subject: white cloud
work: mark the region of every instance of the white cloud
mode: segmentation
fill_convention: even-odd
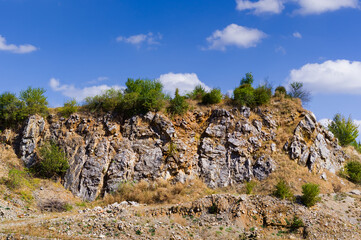
[[[270,13],[277,14],[282,12],[283,8],[284,10],[283,0],[260,0],[256,2],[247,0],[236,0],[237,4],[237,5],[236,9],[241,11],[246,10],[253,10],[253,14]]]
[[[6,43],[6,39],[2,36],[0,34],[0,51],[6,51],[14,53],[23,54],[32,52],[37,50],[38,49],[34,46],[29,44],[21,45],[8,44]]]
[[[144,43],[145,43],[149,45],[157,45],[161,43],[159,42],[162,38],[162,36],[160,33],[154,34],[151,32],[147,33],[149,34],[141,34],[135,35],[128,37],[120,36],[115,39],[119,42],[123,42],[139,46]]]
[[[168,74],[164,74],[159,77],[159,81],[163,84],[164,88],[164,92],[173,96],[176,89],[177,87],[179,90],[181,95],[183,95],[187,93],[187,92],[191,92],[195,87],[195,86],[199,85],[203,86],[206,90],[210,90],[210,88],[198,79],[198,76],[194,73],[166,73]]]
[[[295,81],[304,83],[305,87],[315,93],[330,93],[353,94],[361,94],[361,62],[355,61],[352,62],[347,60],[337,60],[333,61],[329,60],[320,64],[316,63],[310,63],[303,66],[299,69],[295,69],[291,70],[289,77],[289,82]]]
[[[310,14],[320,14],[326,12],[334,11],[338,10],[342,8],[358,8],[359,6],[359,1],[357,0],[298,0],[298,4],[300,5],[300,9],[296,10],[296,13],[305,14],[303,15]]]
[[[207,38],[209,45],[208,49],[222,50],[222,51],[226,50],[227,46],[235,46],[241,48],[246,48],[255,47],[259,43],[261,39],[265,38],[267,35],[261,31],[257,29],[248,28],[246,27],[240,26],[236,24],[231,24],[222,30],[216,30],[211,36]]]
[[[274,52],[279,53],[283,55],[287,55],[285,54],[287,53],[285,48],[281,46],[278,47],[274,50],[276,51]]]
[[[302,36],[299,32],[294,32],[293,35],[293,37],[298,38],[300,38],[301,40]]]
[[[103,85],[94,86],[82,88],[77,88],[73,85],[60,84],[59,80],[54,78],[50,78],[49,84],[52,90],[57,92],[61,92],[63,95],[67,97],[76,99],[77,101],[81,101],[85,99],[87,97],[92,97],[96,95],[102,94],[103,92],[112,88],[116,89],[118,90],[123,88],[123,87],[116,85],[113,86]]]

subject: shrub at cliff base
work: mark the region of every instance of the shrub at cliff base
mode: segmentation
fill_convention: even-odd
[[[350,161],[352,162],[348,162],[345,167],[347,175],[350,181],[360,184],[361,182],[361,163],[357,161]]]
[[[277,184],[273,193],[273,195],[281,199],[284,199],[293,200],[294,196],[291,190],[291,189],[287,183],[284,179],[281,179]]]
[[[302,191],[303,195],[301,196],[301,200],[304,205],[308,207],[314,206],[315,204],[321,200],[321,199],[319,196],[320,191],[319,189],[319,185],[310,183],[309,183],[302,185]]]

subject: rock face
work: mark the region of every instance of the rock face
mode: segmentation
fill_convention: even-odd
[[[285,150],[288,151],[289,155],[292,160],[297,160],[300,165],[307,166],[310,171],[320,172],[324,169],[334,173],[341,168],[345,160],[346,156],[345,154],[338,145],[338,141],[334,137],[332,133],[322,127],[316,120],[315,116],[311,113],[307,113],[297,126],[294,132],[292,139],[290,139],[290,144],[286,143]]]
[[[243,107],[229,111],[222,109],[205,112],[199,112],[195,111],[182,119],[172,121],[162,114],[150,112],[142,116],[135,116],[121,123],[110,114],[97,118],[88,115],[82,116],[75,113],[67,119],[51,116],[46,120],[38,116],[31,116],[25,125],[20,144],[20,155],[26,166],[31,166],[37,159],[36,148],[46,141],[56,141],[67,154],[70,166],[64,178],[64,186],[74,194],[85,200],[91,201],[100,195],[116,191],[120,183],[126,181],[138,181],[142,179],[154,180],[161,178],[176,182],[184,182],[188,179],[199,177],[212,188],[239,184],[254,178],[262,180],[268,177],[277,167],[277,163],[274,159],[275,154],[282,153],[282,149],[277,149],[276,131],[278,123],[271,112],[259,110],[252,112],[249,108]],[[326,169],[333,171],[339,169],[344,158],[343,153],[338,146],[332,135],[316,123],[315,117],[311,114],[306,114],[296,127],[293,137],[284,149],[289,153],[291,159],[298,160],[299,164],[307,166],[312,170]]]

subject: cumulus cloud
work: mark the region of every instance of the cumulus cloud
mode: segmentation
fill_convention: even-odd
[[[151,32],[147,33],[149,34],[141,34],[135,35],[128,37],[120,36],[115,39],[119,42],[123,42],[138,46],[142,45],[140,44],[157,45],[161,43],[159,42],[162,38],[162,36],[160,33],[154,34]]]
[[[358,0],[298,0],[298,4],[300,5],[300,9],[296,10],[296,13],[305,14],[303,15],[310,14],[320,14],[326,12],[334,11],[338,10],[342,8],[358,8],[359,6]]]
[[[116,85],[113,86],[103,85],[94,86],[82,88],[77,88],[73,85],[61,84],[59,80],[54,78],[50,78],[49,84],[52,90],[57,92],[61,92],[63,95],[67,97],[76,99],[78,101],[82,101],[87,97],[92,97],[96,95],[102,94],[103,92],[112,88],[116,89],[118,90],[123,88],[123,87]]]
[[[299,32],[294,32],[293,35],[293,37],[298,38],[300,38],[301,40],[302,36]]]
[[[207,38],[209,45],[208,49],[220,50],[224,51],[229,46],[235,46],[241,48],[246,48],[255,47],[261,40],[267,36],[265,33],[257,29],[248,28],[246,27],[240,26],[236,24],[231,24],[222,30],[216,30],[211,36]]]
[[[357,61],[341,60],[337,60],[333,61],[329,60],[322,63],[310,63],[303,66],[299,69],[295,69],[291,70],[289,77],[289,82],[295,81],[304,83],[305,87],[315,93],[331,93],[354,94],[361,94],[361,62]]]
[[[252,10],[254,14],[268,13],[277,14],[281,13],[284,8],[283,0],[260,0],[256,2],[247,0],[236,0],[237,5],[236,9],[241,11],[246,10]]]
[[[21,45],[7,44],[6,39],[2,36],[0,34],[0,51],[6,51],[19,54],[23,54],[32,52],[37,50],[37,48],[35,46],[28,44]]]
[[[199,85],[203,86],[206,90],[210,90],[210,88],[205,84],[199,80],[197,74],[193,73],[166,73],[168,74],[164,74],[159,77],[159,81],[163,84],[164,88],[164,92],[171,95],[172,96],[174,96],[175,89],[178,88],[180,92],[181,95],[183,95],[187,93],[187,92],[191,92],[195,87],[195,86]]]

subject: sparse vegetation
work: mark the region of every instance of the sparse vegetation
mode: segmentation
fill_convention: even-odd
[[[216,104],[221,102],[223,96],[220,89],[215,88],[210,91],[210,92],[205,94],[202,98],[202,103],[205,104]]]
[[[281,199],[284,199],[293,200],[294,196],[291,190],[291,189],[288,184],[284,179],[280,179],[275,187],[275,189],[273,193],[273,195]]]
[[[84,104],[85,109],[91,112],[97,112],[104,113],[114,111],[119,107],[122,102],[123,96],[123,94],[121,90],[113,89],[106,90],[103,94],[94,96],[95,97],[87,97],[85,100],[85,106]]]
[[[252,181],[250,181],[245,184],[246,194],[252,194],[253,192],[254,187],[256,186],[256,182]]]
[[[302,219],[301,219],[296,216],[294,216],[293,220],[290,226],[290,232],[294,232],[298,230],[299,228],[304,227],[304,223],[303,223]]]
[[[347,163],[345,167],[347,178],[351,181],[355,183],[361,184],[361,163],[358,161],[351,161]]]
[[[253,77],[251,73],[247,73],[245,79],[244,77],[241,81],[240,86],[235,89],[234,88],[233,95],[234,99],[233,100],[236,105],[243,106],[255,107],[269,103],[272,96],[272,88],[269,84],[265,83],[264,85],[261,85],[255,89],[252,86],[253,81]]]
[[[64,117],[68,117],[72,114],[76,112],[77,112],[78,108],[78,107],[77,103],[75,99],[71,99],[73,100],[70,100],[64,103],[64,106],[59,110],[60,114]]]
[[[186,113],[189,107],[189,105],[187,102],[185,97],[180,95],[179,92],[178,87],[175,92],[175,96],[174,98],[170,100],[170,104],[167,110],[168,110],[169,113],[173,115],[182,115]]]
[[[63,176],[69,167],[68,161],[64,152],[64,151],[59,148],[54,142],[49,142],[51,143],[46,143],[42,146],[41,146],[39,150],[39,154],[41,159],[34,167],[34,172],[35,170],[36,175],[47,178],[57,177],[59,176]]]
[[[339,141],[340,146],[345,146],[350,145],[350,144],[355,142],[357,137],[358,137],[358,125],[356,125],[350,117],[346,120],[346,118],[340,114],[336,114],[333,119],[333,120],[328,126],[328,130],[332,132]]]
[[[302,191],[303,195],[301,196],[301,200],[304,205],[308,207],[314,206],[315,204],[321,200],[321,199],[319,196],[320,191],[319,189],[319,185],[310,183],[307,183],[302,186]]]
[[[205,88],[200,85],[197,85],[191,93],[187,94],[187,98],[188,97],[193,100],[200,100],[198,101],[202,100],[202,99],[206,93],[206,92]]]
[[[135,201],[141,203],[151,204],[162,203],[177,203],[182,201],[194,199],[210,194],[214,193],[214,191],[209,189],[202,181],[198,180],[194,180],[187,182],[184,184],[180,183],[172,184],[165,180],[159,180],[152,182],[148,182],[144,180],[137,183],[133,182],[122,182],[119,186],[118,190],[111,195],[107,196],[104,201],[107,203],[120,202],[125,200],[128,201]]]
[[[14,168],[13,168],[9,170],[8,177],[5,181],[6,186],[11,189],[17,189],[22,187],[25,185],[30,185],[29,181],[28,180],[28,176],[27,172]]]

